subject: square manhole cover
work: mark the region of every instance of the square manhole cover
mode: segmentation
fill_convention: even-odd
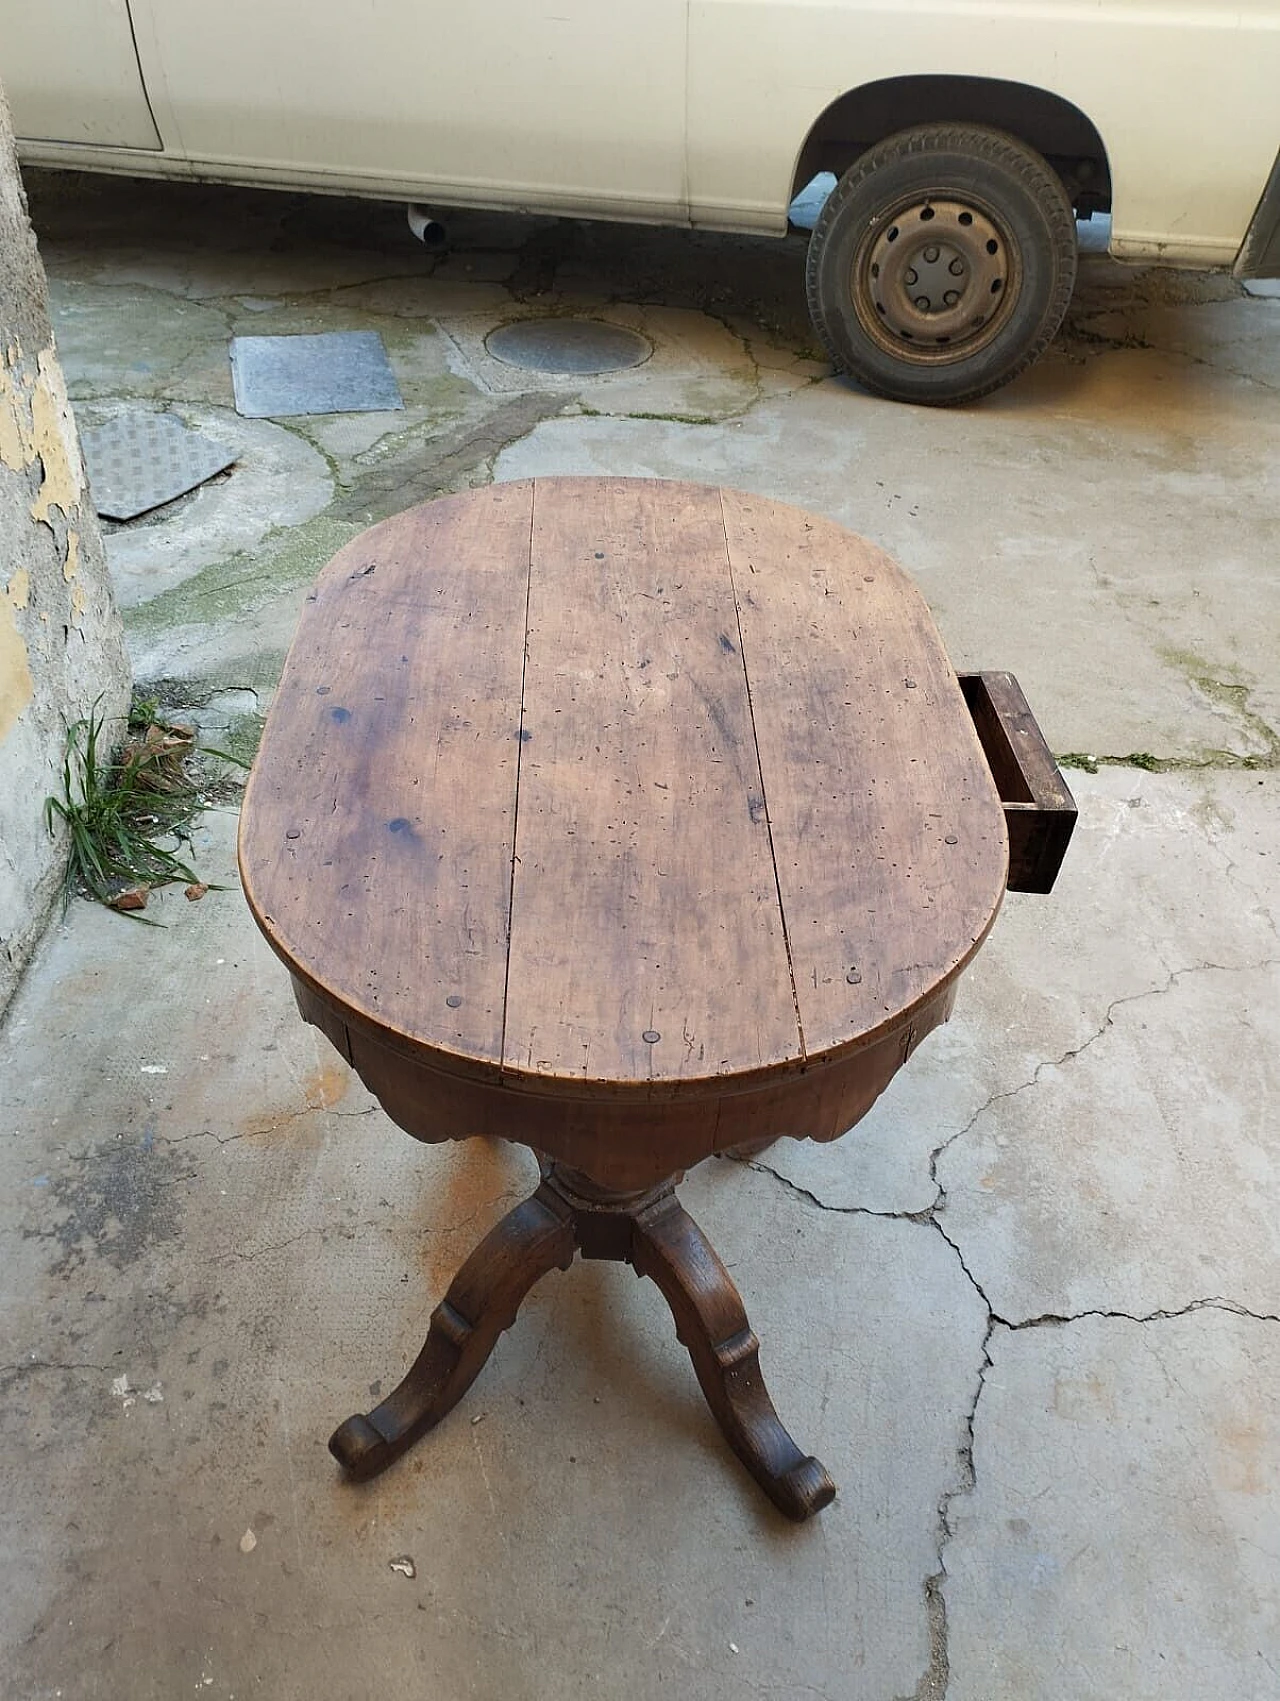
[[[122,413],[100,427],[85,427],[80,436],[95,509],[101,517],[125,522],[178,498],[236,462],[236,453],[189,427],[173,415],[138,409]]]
[[[237,412],[246,417],[264,418],[402,409],[403,403],[381,336],[375,331],[232,338],[231,362]]]

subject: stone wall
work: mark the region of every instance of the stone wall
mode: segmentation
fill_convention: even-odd
[[[120,621],[113,602],[96,515],[89,500],[77,436],[53,342],[46,285],[19,176],[8,106],[0,89],[0,1013],[4,1009],[48,918],[61,878],[66,846],[44,826],[43,799],[58,789],[66,727],[98,700],[117,737],[129,697],[129,670]]]

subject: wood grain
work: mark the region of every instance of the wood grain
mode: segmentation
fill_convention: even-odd
[[[1046,894],[1052,890],[1073,834],[1077,817],[1076,804],[1015,677],[1006,671],[959,675],[959,682],[1004,808],[1009,838],[1008,890]]]
[[[246,798],[240,858],[251,907],[298,984],[303,1005],[403,1125],[424,1139],[529,1130],[530,1142],[600,1176],[665,1174],[742,1141],[788,1134],[830,1139],[862,1114],[921,1037],[949,1010],[956,978],[992,924],[1006,880],[1005,819],[971,721],[922,598],[888,558],[829,522],[757,498],[650,481],[564,479],[500,486],[420,507],[357,538],[324,572],[298,630]]]
[[[638,1082],[714,1077],[798,1059],[800,1047],[718,500],[715,491],[636,480],[540,484],[536,494],[505,1048],[506,1068],[528,1075]]]
[[[758,1342],[728,1270],[676,1197],[670,1181],[648,1191],[616,1193],[567,1168],[543,1162],[541,1183],[534,1195],[508,1213],[469,1257],[433,1314],[427,1339],[406,1376],[373,1411],[350,1416],[330,1438],[329,1449],[352,1480],[365,1481],[381,1473],[448,1413],[471,1386],[532,1285],[554,1269],[567,1269],[575,1256],[628,1262],[657,1286],[666,1299],[711,1411],[733,1451],[782,1513],[798,1522],[814,1515],[833,1500],[836,1488],[822,1464],[801,1452],[779,1418],[761,1374]]]
[[[415,508],[354,539],[325,569],[305,606],[248,787],[242,815],[240,861],[246,896],[268,939],[297,976],[329,996],[351,1021],[490,1067],[500,1062],[532,498],[529,485],[507,485]]]
[[[862,1043],[903,1024],[972,958],[994,920],[1005,886],[1008,846],[1000,801],[957,683],[926,605],[911,581],[884,553],[825,519],[727,490],[722,501],[770,826],[806,1050],[810,1057]]]
[[[543,1185],[478,1247],[454,1281],[408,1374],[374,1410],[346,1420],[330,1447],[352,1477],[378,1474],[461,1398],[534,1281],[582,1256],[625,1259],[661,1288],[723,1435],[778,1508],[799,1520],[830,1503],[834,1484],[783,1428],[761,1377],[757,1340],[726,1268],[674,1197],[674,1177],[709,1155],[788,1136],[832,1140],[861,1118],[925,1034],[950,1014],[958,977],[994,922],[1009,870],[1004,811],[978,735],[922,597],[884,554],[826,521],[761,499],[686,484],[576,479],[498,486],[415,509],[358,537],[326,568],[304,610],[245,799],[239,856],[257,923],[290,970],[301,1013],[328,1036],[399,1125],[424,1141],[488,1134],[518,1140],[541,1154]],[[1000,683],[987,719],[1015,811],[1065,806],[1020,693]]]
[[[908,1023],[874,1041],[793,1070],[767,1070],[689,1087],[688,1083],[626,1088],[614,1083],[484,1076],[475,1069],[463,1071],[446,1053],[405,1047],[350,1021],[350,1010],[327,1004],[311,988],[296,983],[300,1012],[326,1034],[399,1127],[427,1143],[480,1135],[516,1140],[573,1166],[607,1186],[620,1189],[644,1187],[688,1169],[712,1153],[786,1137],[831,1141],[859,1122],[923,1038],[950,1015],[956,983],[913,1011]]]

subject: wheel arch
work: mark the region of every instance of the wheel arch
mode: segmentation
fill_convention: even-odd
[[[820,172],[828,171],[839,177],[860,155],[892,133],[926,123],[949,122],[976,124],[1010,133],[1040,153],[1060,176],[1079,214],[1111,210],[1111,174],[1106,148],[1094,123],[1068,100],[1045,89],[1012,81],[968,76],[925,75],[881,79],[847,92],[829,105],[813,125],[799,153],[792,185],[793,197]]]

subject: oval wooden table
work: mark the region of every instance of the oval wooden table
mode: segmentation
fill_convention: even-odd
[[[329,1445],[352,1477],[378,1473],[461,1398],[537,1278],[582,1256],[626,1260],[660,1287],[724,1436],[776,1505],[800,1519],[831,1501],[833,1482],[782,1427],[761,1377],[757,1345],[733,1282],[673,1191],[683,1171],[718,1151],[758,1147],[784,1135],[830,1141],[857,1122],[924,1036],[950,1013],[957,979],[993,925],[1009,872],[1006,811],[971,713],[920,594],[885,554],[825,520],[739,492],[644,480],[542,480],[488,488],[415,508],[354,539],[324,571],[306,604],[244,800],[239,861],[252,913],[292,976],[302,1014],[321,1028],[402,1128],[426,1141],[499,1134],[540,1154],[542,1185],[486,1238],[455,1279],[405,1380],[373,1411],[344,1422]]]

